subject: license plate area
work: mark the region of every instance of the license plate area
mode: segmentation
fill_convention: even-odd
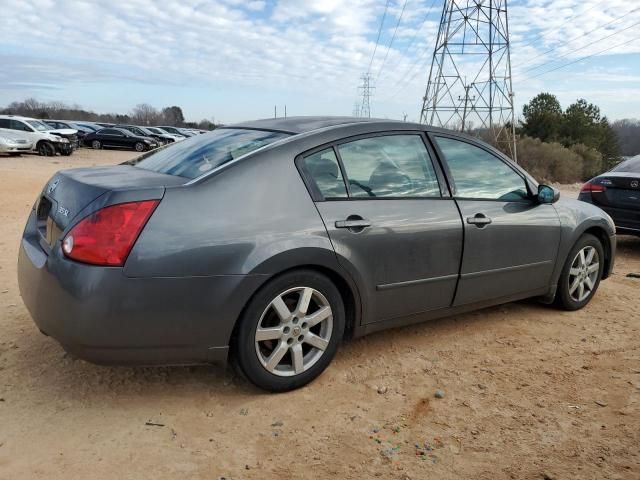
[[[37,228],[40,235],[46,242],[49,245],[51,245],[53,226],[53,220],[51,216],[52,215],[54,206],[52,201],[47,198],[44,195],[39,201],[36,213]]]

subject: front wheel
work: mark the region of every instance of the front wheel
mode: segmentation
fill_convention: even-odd
[[[51,143],[46,141],[43,141],[38,144],[38,151],[39,155],[44,156],[55,156],[55,148]]]
[[[344,332],[345,318],[344,306],[339,292],[329,278],[315,271],[302,270],[287,273],[273,280],[260,290],[249,303],[240,322],[234,346],[237,363],[248,379],[257,386],[270,391],[281,392],[298,388],[312,381],[327,367],[333,358]]]
[[[556,304],[565,310],[577,310],[583,308],[593,297],[599,285],[604,267],[604,252],[601,242],[594,235],[584,234],[574,246],[568,256],[559,280],[558,291],[556,297]]]
[[[134,147],[137,152],[142,152],[145,150],[145,146],[144,144],[140,142],[136,142]]]
[[[93,140],[91,143],[92,148],[95,149],[101,149],[102,147],[102,145],[100,141],[98,140]]]

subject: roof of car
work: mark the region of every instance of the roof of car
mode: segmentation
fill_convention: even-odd
[[[41,122],[44,120],[30,117],[28,117],[20,115],[6,114],[2,114],[1,116],[0,114],[0,118],[10,118],[23,121],[27,121],[36,120]]]
[[[243,128],[249,128],[279,131],[294,134],[305,133],[324,128],[335,126],[358,123],[396,122],[396,120],[374,119],[359,117],[319,116],[299,116],[295,117],[287,117],[266,119],[244,122],[223,127],[230,128],[236,127]]]

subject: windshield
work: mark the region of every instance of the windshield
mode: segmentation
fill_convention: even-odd
[[[153,133],[158,134],[164,134],[166,133],[159,129],[158,128],[146,127],[146,130],[148,130]]]
[[[40,131],[45,131],[52,130],[53,127],[47,125],[42,122],[34,120],[28,120],[27,123],[32,126],[35,130]]]
[[[198,177],[215,168],[280,139],[285,138],[290,135],[285,133],[256,130],[234,129],[218,129],[210,133],[190,138],[181,142],[172,144],[166,148],[156,151],[133,160],[127,163],[137,167],[153,171],[192,179]]]
[[[627,172],[636,173],[640,173],[640,157],[633,157],[635,158],[628,159],[622,162],[610,170],[612,171]]]

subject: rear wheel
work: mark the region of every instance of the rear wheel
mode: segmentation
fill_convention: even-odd
[[[137,152],[143,152],[145,149],[145,145],[141,142],[136,142],[134,147]]]
[[[234,345],[237,362],[242,371],[251,382],[264,389],[277,392],[290,390],[301,387],[316,378],[328,365],[336,353],[338,344],[343,335],[345,320],[344,306],[339,291],[327,277],[315,271],[302,270],[287,273],[275,279],[262,288],[249,303],[240,323]]]
[[[92,148],[95,149],[101,149],[102,147],[102,145],[100,141],[98,140],[93,140],[91,143]]]
[[[599,285],[604,267],[604,252],[601,242],[594,236],[590,234],[584,234],[574,246],[568,256],[560,277],[556,299],[556,305],[567,310],[577,310],[584,307],[594,295]]]
[[[44,156],[55,156],[55,147],[49,142],[45,141],[41,141],[38,145],[37,147],[39,155]]]

